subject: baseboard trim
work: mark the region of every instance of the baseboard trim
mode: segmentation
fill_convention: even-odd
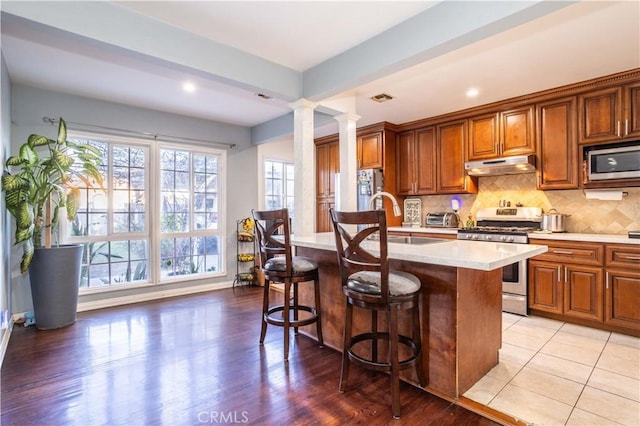
[[[14,321],[13,323],[13,317],[9,322],[8,328],[2,330],[2,338],[0,342],[0,369],[2,366],[3,362],[12,332]]]
[[[77,312],[81,312],[143,302],[181,296],[206,292],[220,289],[231,288],[234,282],[220,282],[210,284],[180,288],[168,290],[162,290],[141,294],[110,298],[86,302],[79,302]]]

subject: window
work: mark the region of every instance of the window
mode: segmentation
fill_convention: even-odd
[[[219,181],[219,156],[177,149],[162,148],[160,152],[160,161],[161,179],[160,186],[161,196],[160,217],[161,247],[160,254],[162,277],[220,271],[221,265],[217,231],[219,227],[218,207]]]
[[[222,275],[224,265],[218,243],[222,238],[219,213],[221,207],[220,196],[221,175],[225,158],[224,152],[189,146],[176,147],[136,140],[92,135],[72,135],[68,138],[78,143],[88,143],[103,151],[102,171],[105,191],[90,189],[81,181],[74,183],[81,189],[82,197],[76,220],[70,224],[61,223],[61,242],[84,243],[81,289],[109,288],[114,285],[149,284],[205,274]]]
[[[291,163],[273,160],[265,160],[264,164],[265,182],[265,209],[272,210],[284,208],[288,208],[290,217],[294,218],[294,165]]]

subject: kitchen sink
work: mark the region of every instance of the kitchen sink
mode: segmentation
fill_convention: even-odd
[[[432,238],[426,237],[404,236],[387,236],[388,243],[412,244],[413,245],[423,245],[427,244],[440,243],[450,241],[446,239]]]

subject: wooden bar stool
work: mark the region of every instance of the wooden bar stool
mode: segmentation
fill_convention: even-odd
[[[320,308],[320,296],[318,266],[314,260],[305,257],[293,256],[290,241],[290,226],[288,209],[261,211],[251,210],[254,218],[260,257],[260,264],[265,276],[260,344],[263,344],[268,324],[284,327],[284,359],[288,361],[289,345],[289,333],[290,327],[294,327],[294,332],[298,334],[298,327],[316,323],[316,329],[319,346],[323,348],[323,341]],[[298,284],[312,281],[314,286],[315,300],[314,307],[299,304],[298,293]],[[270,306],[270,285],[271,281],[284,284],[284,304]],[[309,313],[301,318],[300,311]],[[291,288],[293,288],[293,298],[291,301]]]
[[[412,274],[390,270],[387,255],[387,228],[384,210],[352,212],[340,212],[330,209],[330,213],[335,233],[339,267],[344,293],[346,297],[346,308],[341,375],[339,387],[340,392],[344,392],[347,385],[350,362],[353,361],[369,369],[390,373],[391,385],[392,413],[394,418],[400,418],[399,379],[400,371],[415,366],[420,386],[424,387],[426,383],[425,373],[423,368],[419,308],[420,280]],[[371,327],[369,332],[352,336],[353,306],[371,311]],[[412,338],[398,333],[398,311],[412,309]],[[378,331],[378,311],[386,312],[388,331]],[[383,360],[379,359],[378,340],[386,341],[388,345],[388,352]],[[404,345],[410,350],[402,352],[411,354],[403,359],[399,359],[400,345]],[[370,235],[379,238],[369,239]],[[353,234],[346,229],[353,229]]]

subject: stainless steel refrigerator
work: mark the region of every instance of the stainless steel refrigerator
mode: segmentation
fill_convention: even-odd
[[[365,211],[370,209],[370,202],[372,195],[380,191],[384,191],[384,185],[382,169],[364,169],[362,170],[358,170],[357,181],[357,207],[358,211]],[[383,201],[379,196],[375,201],[373,209],[381,209]]]

